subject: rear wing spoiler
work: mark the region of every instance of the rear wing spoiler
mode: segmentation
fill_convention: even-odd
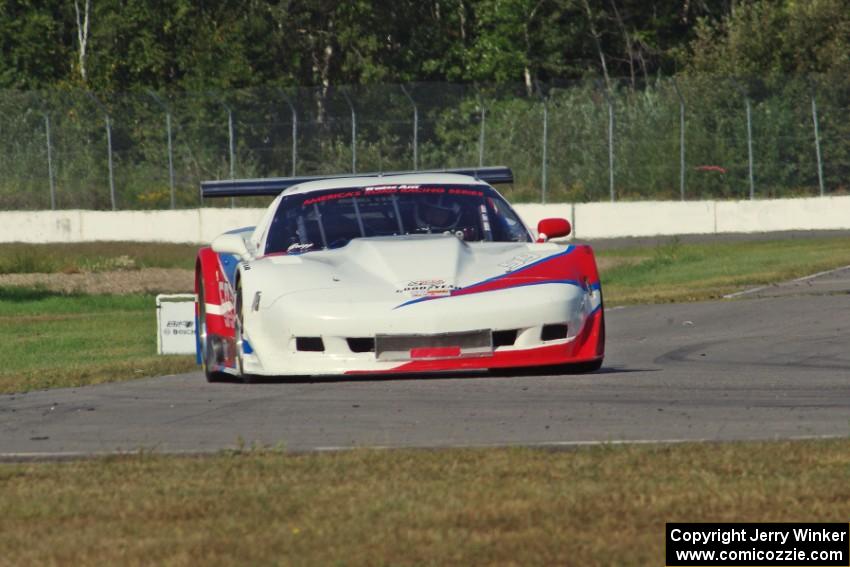
[[[503,166],[491,167],[443,169],[433,170],[401,171],[374,173],[340,174],[333,175],[250,179],[206,181],[201,182],[201,194],[203,198],[226,197],[276,196],[289,187],[306,182],[332,179],[349,178],[378,177],[388,177],[407,174],[432,173],[446,173],[466,175],[490,184],[504,184],[513,183],[513,174],[510,168]]]

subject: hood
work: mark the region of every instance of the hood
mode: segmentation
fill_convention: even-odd
[[[442,282],[446,286],[456,286],[462,277],[463,272],[468,271],[476,264],[476,255],[470,248],[469,244],[449,235],[424,235],[393,238],[356,239],[350,243],[344,257],[333,263],[337,270],[351,276],[361,273],[384,282],[402,285],[412,281],[423,281]]]
[[[267,257],[251,263],[251,269],[263,282],[264,292],[277,297],[300,291],[328,289],[345,290],[353,299],[366,295],[373,299],[383,296],[394,301],[448,295],[455,291],[514,271],[564,251],[564,247],[554,244],[464,242],[455,236],[439,234],[354,239],[344,248],[304,253],[300,255]]]

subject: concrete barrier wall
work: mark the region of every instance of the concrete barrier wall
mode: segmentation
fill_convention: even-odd
[[[119,241],[198,242],[200,234],[198,210],[177,210],[173,211],[118,211],[114,212],[96,211],[80,211],[81,225],[81,241],[103,241],[108,240]]]
[[[850,196],[762,201],[716,202],[717,232],[768,232],[790,230],[838,230],[850,228]]]
[[[58,211],[0,212],[0,242],[22,242],[39,243],[62,242],[120,241],[195,243],[209,242],[217,235],[232,229],[256,224],[266,209],[216,209],[208,208],[168,211],[100,211],[80,210]]]
[[[850,230],[850,196],[753,201],[634,202],[571,204],[517,204],[514,209],[533,230],[540,219],[548,217],[567,218],[572,223],[574,237],[584,239],[642,236],[750,232],[770,232],[794,230]],[[171,211],[120,211],[114,212],[79,210],[57,211],[0,212],[0,242],[26,242],[149,241],[199,243],[209,242],[220,233],[237,228],[257,224],[265,209],[248,209],[206,208]]]
[[[18,241],[36,243],[59,242],[78,242],[82,240],[81,224],[81,210],[65,211],[9,212],[0,212],[0,242],[11,242]]]
[[[708,234],[716,232],[715,213],[715,201],[696,201],[694,202],[634,202],[612,203],[592,203],[576,205],[575,218],[575,237],[585,239],[620,237],[688,234]]]
[[[536,205],[516,205],[515,209],[530,227],[535,228],[538,221],[548,216],[558,216],[569,219],[573,226],[573,237],[583,239],[689,234],[776,232],[795,230],[850,230],[850,196],[744,201],[663,201]]]

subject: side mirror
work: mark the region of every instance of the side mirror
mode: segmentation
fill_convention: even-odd
[[[560,218],[547,218],[539,221],[537,229],[538,233],[538,238],[537,242],[545,242],[553,238],[568,236],[571,231],[571,225],[566,219]]]
[[[223,234],[214,239],[211,246],[214,252],[219,253],[233,254],[240,258],[248,255],[247,247],[241,234],[237,234],[227,233],[228,234]]]

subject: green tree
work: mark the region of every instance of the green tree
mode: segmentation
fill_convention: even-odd
[[[845,0],[813,0],[808,2],[760,0],[741,4],[730,14],[718,21],[701,19],[697,27],[697,35],[685,57],[685,66],[689,72],[741,76],[802,74],[811,73],[846,73],[850,68],[850,10]]]
[[[44,87],[55,83],[67,75],[73,55],[68,23],[69,14],[65,2],[55,0],[45,2],[23,1],[10,1],[0,2],[0,87],[11,87],[28,89]]]

